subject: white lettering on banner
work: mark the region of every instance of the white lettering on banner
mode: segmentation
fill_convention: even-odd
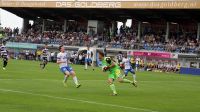
[[[56,7],[60,7],[75,8],[121,8],[121,2],[56,2]]]
[[[56,7],[73,7],[72,3],[73,4],[74,3],[70,2],[56,2]]]

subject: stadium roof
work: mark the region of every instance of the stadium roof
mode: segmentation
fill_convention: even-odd
[[[121,21],[127,19],[135,18],[137,20],[142,21],[146,21],[150,22],[157,21],[161,20],[178,22],[181,21],[189,21],[200,22],[200,9],[100,9],[94,8],[96,9],[82,8],[10,8],[6,7],[8,8],[2,8],[17,15],[23,18],[25,18],[33,20],[39,17],[42,18],[46,19],[50,19],[60,21],[65,19],[70,20],[79,20],[80,18],[93,20],[116,20]]]

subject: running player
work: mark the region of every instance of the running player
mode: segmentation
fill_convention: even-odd
[[[123,55],[121,51],[119,51],[117,57],[118,64],[120,64],[122,61]]]
[[[140,61],[140,58],[138,56],[136,59],[136,71],[138,71],[139,67],[140,62],[139,64]]]
[[[120,83],[128,83],[133,85],[135,86],[137,85],[133,82],[135,81],[131,81],[127,79],[123,79],[122,77],[124,76],[120,73],[120,67],[109,57],[104,57],[104,53],[103,53],[99,51],[99,60],[102,61],[103,71],[108,71],[110,72],[108,76],[108,83],[113,93],[111,94],[114,96],[118,95],[117,94],[117,92],[115,88],[114,81],[115,80],[117,79]]]
[[[6,67],[8,63],[8,51],[6,49],[5,43],[2,43],[2,44],[0,48],[1,52],[1,56],[3,59],[3,70],[6,70]]]
[[[59,64],[61,72],[64,72],[62,73],[66,76],[64,76],[64,80],[63,83],[65,87],[66,85],[67,80],[70,75],[73,77],[73,80],[76,86],[76,88],[79,88],[81,85],[79,83],[75,73],[72,68],[72,66],[71,68],[68,64],[67,53],[65,53],[65,49],[64,46],[60,45],[62,46],[59,46],[59,51],[61,52],[57,54],[57,64]]]
[[[92,59],[93,55],[92,51],[91,51],[89,46],[87,46],[87,52],[85,60],[85,70],[87,70],[88,66],[88,64],[92,66],[94,72],[94,68]]]
[[[133,80],[135,84],[136,82],[136,75],[134,69],[132,68],[130,58],[128,58],[126,53],[125,52],[124,57],[122,60],[121,64],[124,65],[124,70],[125,78],[127,76],[129,72],[131,72],[133,76]]]
[[[42,51],[42,60],[40,64],[41,69],[44,69],[48,62],[48,60],[49,52],[47,48],[47,44],[45,44],[45,47]]]

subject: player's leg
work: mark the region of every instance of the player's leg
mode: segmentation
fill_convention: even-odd
[[[47,64],[48,61],[47,58],[45,58],[43,64],[43,70]]]
[[[140,65],[136,64],[136,71],[138,71],[138,66]]]
[[[123,79],[123,75],[121,74],[120,69],[116,69],[114,72],[114,73],[118,79],[119,82],[122,83],[131,83],[133,82],[127,79]]]
[[[80,85],[77,77],[76,74],[71,67],[68,67],[68,71],[70,72],[70,76],[71,75],[76,86],[76,88],[78,88],[82,85]]]
[[[69,78],[69,74],[71,74],[67,71],[63,74],[65,74],[63,82],[63,84],[66,88],[67,84],[66,86],[67,80]]]
[[[130,71],[132,73],[133,77],[133,83],[132,84],[136,87],[137,87],[136,74],[133,68],[131,68]]]
[[[44,61],[44,58],[42,58],[40,64],[40,68],[43,69],[44,63],[43,65]]]
[[[85,70],[87,70],[88,64],[88,59],[86,57],[85,62]]]
[[[129,70],[128,69],[124,69],[124,72],[125,78],[128,74]]]
[[[120,72],[121,71],[117,69],[115,72],[115,73],[118,78],[118,82],[123,83],[129,83],[135,86],[136,87],[137,87],[136,83],[133,81],[123,78],[123,77]]]
[[[133,81],[136,82],[136,74],[133,68],[131,68],[130,71],[132,73],[133,77]]]
[[[8,62],[8,58],[3,58],[3,68],[5,71],[5,67],[6,67]]]
[[[94,72],[94,60],[93,62],[91,58],[90,61],[90,63],[93,70]]]
[[[115,74],[111,73],[112,74],[109,74],[108,82],[109,86],[112,91],[112,95],[116,96],[117,94],[117,92],[114,84]]]
[[[61,69],[60,67],[61,72],[64,74],[64,78],[63,82],[64,86],[66,86],[67,80],[70,74],[69,71],[68,72],[66,67],[62,67]]]

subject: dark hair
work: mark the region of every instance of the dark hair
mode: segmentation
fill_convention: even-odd
[[[62,45],[59,46],[59,51],[61,51],[61,48],[64,46]]]

